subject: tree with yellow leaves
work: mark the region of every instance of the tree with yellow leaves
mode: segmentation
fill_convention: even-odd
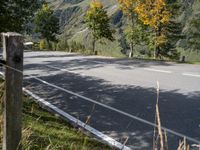
[[[136,31],[135,25],[137,21],[137,15],[135,11],[136,5],[137,7],[138,0],[118,0],[118,2],[120,6],[120,7],[124,14],[128,16],[128,20],[129,19],[131,23],[130,27],[127,28],[131,31],[129,32],[134,34],[130,34],[128,41],[130,42],[130,45],[131,51],[129,55],[131,57],[133,56],[134,46],[135,34],[134,36],[135,29]]]
[[[146,25],[150,26],[156,34],[155,35],[154,41],[155,47],[155,51],[154,56],[155,58],[159,56],[160,54],[160,46],[168,41],[165,35],[165,26],[169,23],[171,15],[170,11],[167,9],[165,0],[143,0],[141,1],[137,1],[139,2],[136,8],[135,7],[135,11],[138,15],[138,19],[140,20]]]
[[[98,0],[94,0],[90,3],[90,7],[86,14],[85,21],[87,25],[93,36],[93,41],[92,46],[93,46],[92,50],[96,55],[97,51],[95,49],[96,41],[102,38],[105,38],[112,41],[114,40],[112,33],[112,29],[111,31],[109,22],[110,20],[108,16],[106,11],[104,9],[102,3],[101,4]]]

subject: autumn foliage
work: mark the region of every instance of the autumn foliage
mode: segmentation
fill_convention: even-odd
[[[146,25],[148,25],[153,28],[157,30],[158,30],[159,26],[163,24],[167,24],[169,21],[171,14],[167,9],[165,0],[143,0],[145,1],[140,1],[137,7],[136,6],[135,11],[138,15],[138,18]]]
[[[90,4],[90,9],[93,10],[98,9],[102,9],[103,7],[102,3],[96,0],[93,0]]]
[[[143,22],[143,24],[147,25],[151,27],[155,33],[154,41],[155,47],[155,57],[158,57],[159,53],[160,46],[166,43],[167,42],[167,38],[165,34],[165,28],[168,23],[169,23],[171,15],[170,11],[167,9],[165,0],[144,0],[142,1],[138,1],[138,5],[136,6],[135,11],[138,15],[138,19]]]
[[[127,15],[130,17],[132,17],[133,14],[134,16],[135,12],[135,7],[137,6],[138,0],[118,0],[118,2],[120,5],[121,10]]]

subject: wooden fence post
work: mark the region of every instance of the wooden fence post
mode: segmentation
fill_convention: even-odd
[[[15,70],[23,71],[23,39],[22,35],[15,33],[3,33],[3,58],[6,62],[6,65],[10,67],[5,67],[5,88],[4,109],[4,118],[3,123],[4,121],[3,132],[3,150],[17,150],[21,149],[21,144],[22,120],[22,86],[23,74]],[[8,68],[11,67],[15,69]]]

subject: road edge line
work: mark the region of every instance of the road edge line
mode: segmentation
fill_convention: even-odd
[[[54,105],[41,98],[29,90],[28,90],[25,88],[23,88],[23,91],[30,96],[35,99],[36,102],[39,103],[44,106],[49,108],[59,115],[63,117],[73,123],[86,130],[94,135],[111,146],[118,148],[121,150],[130,150],[132,149],[128,147],[119,142],[108,136],[99,131],[83,122],[74,117],[60,109]]]
[[[35,102],[40,104],[44,109],[45,107],[50,108],[45,110],[50,111],[49,109],[50,109],[55,113],[56,113],[62,117],[75,124],[82,128],[91,133],[97,137],[103,142],[104,142],[113,147],[115,147],[121,150],[131,150],[131,148],[126,146],[123,144],[106,135],[94,128],[81,121],[67,113],[60,109],[54,105],[41,98],[29,90],[23,87],[23,91],[28,95],[33,98],[33,99]],[[4,76],[3,72],[0,71],[0,75],[4,78]]]

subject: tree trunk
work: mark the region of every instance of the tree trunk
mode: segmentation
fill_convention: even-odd
[[[51,49],[50,42],[50,41],[47,37],[46,41],[47,39],[47,44],[46,49],[50,50]]]
[[[158,47],[156,51],[156,57],[157,59],[160,55],[160,47]]]
[[[133,57],[134,49],[134,39],[132,36],[131,39],[130,48],[131,50],[129,54],[129,58],[132,58]],[[134,28],[135,22],[134,17],[135,19],[134,14],[131,15],[131,21],[132,25],[131,29],[132,27],[132,33]]]
[[[97,54],[96,47],[96,38],[94,37],[92,45],[92,50],[93,54],[97,55],[96,52]]]
[[[134,57],[133,56],[133,54],[134,48],[133,43],[131,43],[130,46],[131,52],[130,50],[129,57],[130,58]]]
[[[154,56],[156,60],[159,56],[161,51],[159,43],[157,43],[155,47],[156,47],[155,49],[155,53]],[[161,35],[161,26],[159,23],[158,28],[155,32],[156,32],[156,37],[162,36]]]
[[[154,59],[158,58],[157,57],[157,47],[155,42],[154,53]]]

